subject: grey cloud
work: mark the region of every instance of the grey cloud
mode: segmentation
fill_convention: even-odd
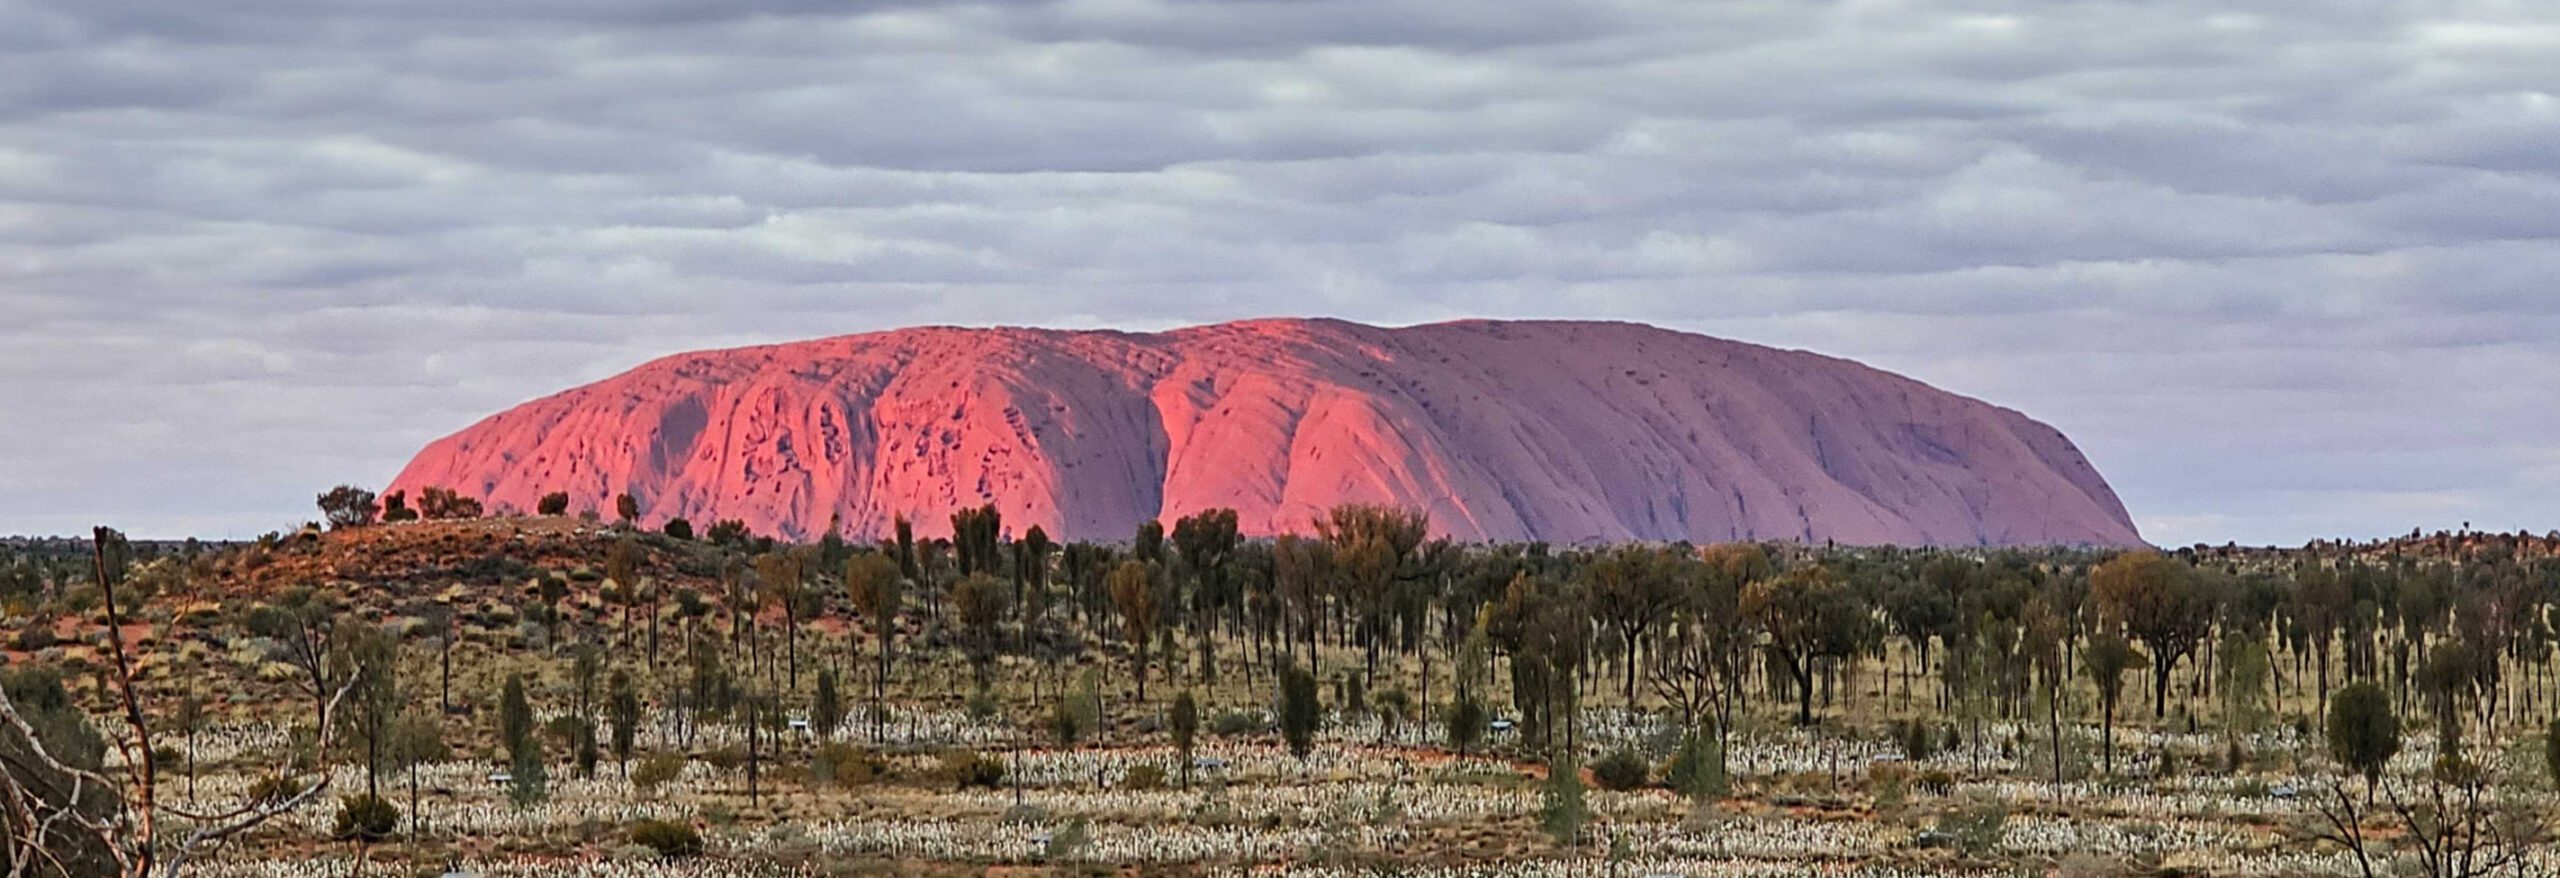
[[[676,351],[928,323],[1149,327],[1270,314],[1323,314],[1391,323],[1486,316],[1629,318],[1857,358],[2047,418],[2082,443],[2160,541],[2284,541],[2450,525],[2538,526],[2560,484],[2560,402],[2538,377],[2560,367],[2560,170],[2544,145],[2560,127],[2548,60],[2560,47],[2560,12],[2497,4],[1903,3],[1606,1],[1572,6],[1333,0],[942,2],[455,1],[0,2],[0,309],[0,414],[45,424],[0,436],[0,530],[68,530],[95,519],[234,537],[296,522],[326,483],[385,480],[415,446],[499,408]]]

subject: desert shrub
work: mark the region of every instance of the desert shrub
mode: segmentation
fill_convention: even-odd
[[[1874,810],[1879,817],[1888,818],[1898,816],[1907,801],[1910,784],[1911,772],[1907,766],[1890,763],[1876,763],[1868,768],[1868,787],[1874,802]]]
[[[1257,734],[1269,728],[1267,722],[1259,713],[1239,710],[1228,710],[1217,713],[1211,723],[1211,732],[1217,736],[1229,738]]]
[[[1050,730],[1058,746],[1064,748],[1073,746],[1086,732],[1081,716],[1074,703],[1076,699],[1068,698],[1060,701],[1054,706],[1049,721]]]
[[[684,755],[672,753],[654,753],[643,758],[630,771],[630,781],[636,789],[647,794],[653,794],[661,787],[679,777],[686,763]]]
[[[381,841],[391,836],[401,815],[395,806],[377,796],[357,795],[344,797],[336,816],[333,832],[334,838],[369,844]]]
[[[509,801],[519,810],[528,809],[549,800],[548,770],[537,740],[513,757],[510,770],[512,776],[507,792]]]
[[[1897,721],[1893,726],[1894,737],[1903,757],[1908,761],[1917,762],[1932,758],[1938,752],[1937,741],[1925,722],[1916,719]]]
[[[709,541],[719,545],[728,546],[743,544],[750,539],[751,533],[743,521],[732,519],[715,521],[708,530],[706,536]]]
[[[1481,740],[1486,730],[1487,712],[1483,703],[1475,697],[1462,695],[1451,704],[1445,715],[1445,732],[1448,745],[1462,753],[1470,752]]]
[[[2124,867],[2111,859],[2090,853],[2073,853],[2061,860],[2054,874],[2059,878],[2118,878],[2126,873]]]
[[[1054,860],[1071,858],[1080,854],[1091,845],[1090,829],[1085,819],[1079,818],[1053,832],[1043,850],[1044,858]]]
[[[1594,779],[1602,788],[1614,791],[1632,790],[1646,785],[1649,780],[1649,768],[1643,758],[1630,750],[1618,750],[1607,754],[1592,764]]]
[[[1558,845],[1569,845],[1575,842],[1592,816],[1586,801],[1584,786],[1571,759],[1561,757],[1550,760],[1549,776],[1542,786],[1539,825]]]
[[[651,848],[660,858],[673,859],[696,855],[703,851],[703,842],[698,832],[691,825],[659,819],[644,819],[634,824],[629,832],[632,843]]]
[[[1953,838],[1956,846],[1968,856],[1979,857],[1992,853],[2001,843],[2008,814],[2006,804],[1990,796],[1978,796],[1941,814],[1938,823],[1938,830]]]
[[[1183,770],[1184,781],[1187,786],[1193,761],[1199,724],[1198,702],[1193,693],[1187,690],[1177,695],[1171,708],[1171,732]]]
[[[1184,812],[1184,819],[1197,826],[1216,827],[1233,825],[1239,819],[1226,791],[1226,785],[1224,779],[1213,779],[1203,787],[1201,794]]]
[[[722,772],[734,771],[743,766],[745,761],[745,750],[740,747],[731,746],[718,748],[706,751],[700,755],[701,760],[715,769]]]
[[[21,651],[32,652],[50,648],[59,642],[51,622],[39,620],[29,624],[19,631],[15,639],[15,648]]]
[[[282,802],[302,793],[302,786],[299,781],[291,777],[279,776],[271,776],[259,780],[251,785],[248,791],[248,799],[254,803],[266,804]]]
[[[1410,713],[1413,699],[1399,684],[1373,694],[1371,701],[1372,710],[1387,730],[1391,733],[1401,726]]]
[[[565,492],[551,492],[540,497],[537,504],[537,514],[544,516],[560,516],[566,514],[570,500],[569,495]]]
[[[1322,722],[1323,711],[1316,678],[1308,671],[1291,664],[1281,668],[1279,675],[1279,710],[1282,733],[1293,755],[1301,759],[1307,758],[1312,749],[1315,735]]]
[[[1005,767],[999,759],[971,750],[955,748],[941,752],[939,759],[941,776],[960,789],[979,787],[993,789],[1000,786],[1005,775]]]
[[[885,776],[888,771],[888,762],[878,754],[866,748],[844,743],[820,745],[813,754],[810,769],[811,777],[820,782],[834,783],[846,787],[856,787],[868,784]]]
[[[662,527],[662,532],[665,536],[679,540],[692,540],[695,535],[692,525],[687,519],[679,517],[669,519]]]
[[[1126,789],[1142,791],[1161,789],[1166,785],[1166,772],[1162,767],[1151,764],[1143,764],[1129,768],[1124,777],[1122,785]]]
[[[965,706],[967,715],[974,721],[985,722],[997,716],[1002,709],[991,691],[981,686],[968,699]]]
[[[1678,749],[1664,771],[1664,781],[1676,792],[1693,799],[1700,799],[1721,796],[1729,792],[1730,783],[1723,766],[1718,742],[1709,735],[1693,732],[1684,737]]]
[[[2543,759],[2545,771],[2552,783],[2560,786],[2560,719],[2554,719],[2547,730],[2543,745]]]
[[[1952,773],[1943,769],[1932,769],[1921,772],[1915,783],[1916,788],[1932,795],[1945,796],[1954,790],[1956,779]]]

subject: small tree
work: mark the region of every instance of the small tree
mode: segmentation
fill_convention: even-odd
[[[390,838],[401,818],[398,809],[387,801],[375,795],[367,794],[344,797],[334,822],[333,835],[337,840],[346,841],[356,846],[358,864],[363,863],[365,851],[375,844]]]
[[[694,530],[690,522],[684,518],[679,517],[669,519],[662,527],[662,532],[668,537],[679,540],[692,540],[695,536]]]
[[[632,826],[630,837],[633,843],[652,849],[663,859],[677,859],[696,855],[702,852],[703,842],[698,832],[690,825],[659,819],[643,819]]]
[[[196,758],[198,736],[207,723],[204,701],[200,695],[188,694],[180,701],[173,721],[177,730],[186,738],[185,769],[188,785],[187,795],[191,804],[196,800],[197,767]]]
[[[521,674],[509,674],[503,685],[500,709],[500,743],[507,751],[511,759],[518,758],[522,751],[529,749],[535,722]]]
[[[1585,797],[1585,788],[1579,776],[1579,770],[1568,753],[1560,751],[1550,761],[1548,777],[1542,786],[1539,825],[1561,846],[1574,845],[1591,816]]]
[[[329,527],[333,529],[365,526],[374,523],[377,513],[377,495],[372,491],[350,485],[340,485],[318,496],[317,502]]]
[[[1070,695],[1061,698],[1054,707],[1049,726],[1058,748],[1065,749],[1074,747],[1085,731],[1075,704],[1076,696]]]
[[[822,741],[831,740],[833,733],[844,718],[844,710],[838,689],[836,674],[832,667],[825,667],[818,672],[811,711],[811,723]]]
[[[2544,750],[2546,772],[2555,785],[2560,785],[2560,719],[2555,719],[2547,729]]]
[[[569,754],[581,778],[592,779],[594,767],[599,758],[599,754],[594,724],[582,716],[559,716],[550,723],[549,730],[554,738],[558,739]]]
[[[1183,787],[1187,790],[1192,771],[1196,739],[1200,724],[1200,718],[1196,697],[1187,689],[1176,696],[1171,709],[1171,724],[1173,737],[1181,760],[1181,780]]]
[[[617,517],[625,527],[633,525],[639,517],[640,508],[636,499],[628,493],[618,494],[615,501]]]
[[[1719,744],[1714,737],[1692,729],[1683,736],[1682,742],[1666,770],[1664,780],[1673,791],[1694,801],[1721,795],[1727,790],[1727,780],[1724,776],[1720,754],[1714,752]]]
[[[627,778],[634,749],[637,728],[641,720],[641,706],[628,671],[615,670],[610,683],[608,701],[608,716],[612,725],[611,748],[616,760]]]
[[[1482,739],[1486,730],[1487,712],[1482,701],[1472,694],[1461,693],[1445,713],[1446,734],[1449,746],[1463,754],[1469,753]]]
[[[1282,734],[1293,754],[1302,759],[1311,754],[1314,735],[1321,722],[1322,707],[1319,698],[1318,682],[1313,674],[1293,662],[1286,665],[1279,676],[1279,718]]]
[[[2343,765],[2363,775],[2367,782],[2369,797],[2384,767],[2401,747],[2401,730],[2399,720],[2393,711],[2389,695],[2379,686],[2370,682],[2358,682],[2340,688],[2332,694],[2327,715],[2326,737],[2330,754]]]
[[[514,753],[511,760],[508,796],[511,803],[520,810],[530,808],[546,800],[548,795],[547,768],[543,759],[539,740],[529,737],[524,747]]]
[[[381,520],[385,522],[397,522],[414,521],[419,517],[417,511],[408,506],[406,491],[393,491],[381,498],[382,509]]]
[[[544,516],[561,516],[567,513],[570,497],[566,492],[552,492],[544,495],[537,501],[537,514]]]
[[[1129,648],[1134,668],[1138,699],[1143,703],[1148,672],[1149,650],[1160,614],[1152,567],[1137,561],[1127,561],[1111,572],[1107,581],[1108,593],[1123,622],[1123,637]]]
[[[879,741],[884,731],[881,724],[885,715],[885,679],[889,671],[890,651],[901,605],[903,576],[895,562],[881,553],[863,553],[848,559],[845,566],[844,585],[848,599],[855,611],[871,629],[875,643],[872,695],[873,739]]]
[[[413,703],[404,706],[393,725],[388,756],[392,765],[400,769],[407,777],[410,844],[414,847],[419,830],[418,821],[420,795],[419,768],[450,757],[450,749],[445,741],[441,714],[430,714],[427,707]]]
[[[479,499],[465,496],[449,488],[432,486],[421,489],[418,511],[424,518],[432,520],[476,519],[484,513],[483,505]]]
[[[2102,749],[2104,769],[2111,776],[2113,752],[2112,727],[2117,705],[2120,699],[2124,674],[2134,666],[2139,657],[2123,637],[2110,633],[2099,633],[2091,636],[2082,650],[2083,669],[2097,686],[2102,714]]]

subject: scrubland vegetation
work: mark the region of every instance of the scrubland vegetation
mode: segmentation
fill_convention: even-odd
[[[2560,572],[2552,539],[2457,533],[2283,550],[1925,550],[1786,545],[1459,545],[1430,540],[1417,513],[1341,507],[1297,537],[1241,539],[1232,513],[1209,510],[1104,546],[1011,532],[992,507],[953,515],[949,538],[778,545],[727,521],[639,529],[640,503],[578,514],[546,498],[534,517],[493,518],[449,491],[413,500],[342,487],[320,497],[324,523],[242,545],[140,544],[101,528],[95,539],[0,542],[0,604],[10,628],[0,712],[0,824],[11,874],[288,878],[359,873],[602,876],[1162,874],[1376,875],[2549,875]]]

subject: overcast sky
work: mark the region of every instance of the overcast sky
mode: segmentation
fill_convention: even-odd
[[[1614,2],[903,2],[648,0],[0,0],[0,532],[70,532],[104,521],[143,535],[247,536],[316,518],[310,498],[331,483],[385,483],[418,446],[503,407],[681,350],[937,323],[1156,328],[1250,316],[1328,315],[1389,324],[1475,316],[1625,319],[1850,357],[2030,413],[2086,449],[2154,542],[2287,542],[2443,527],[2560,528],[2560,4],[2541,2],[1986,3],[1621,0]]]

